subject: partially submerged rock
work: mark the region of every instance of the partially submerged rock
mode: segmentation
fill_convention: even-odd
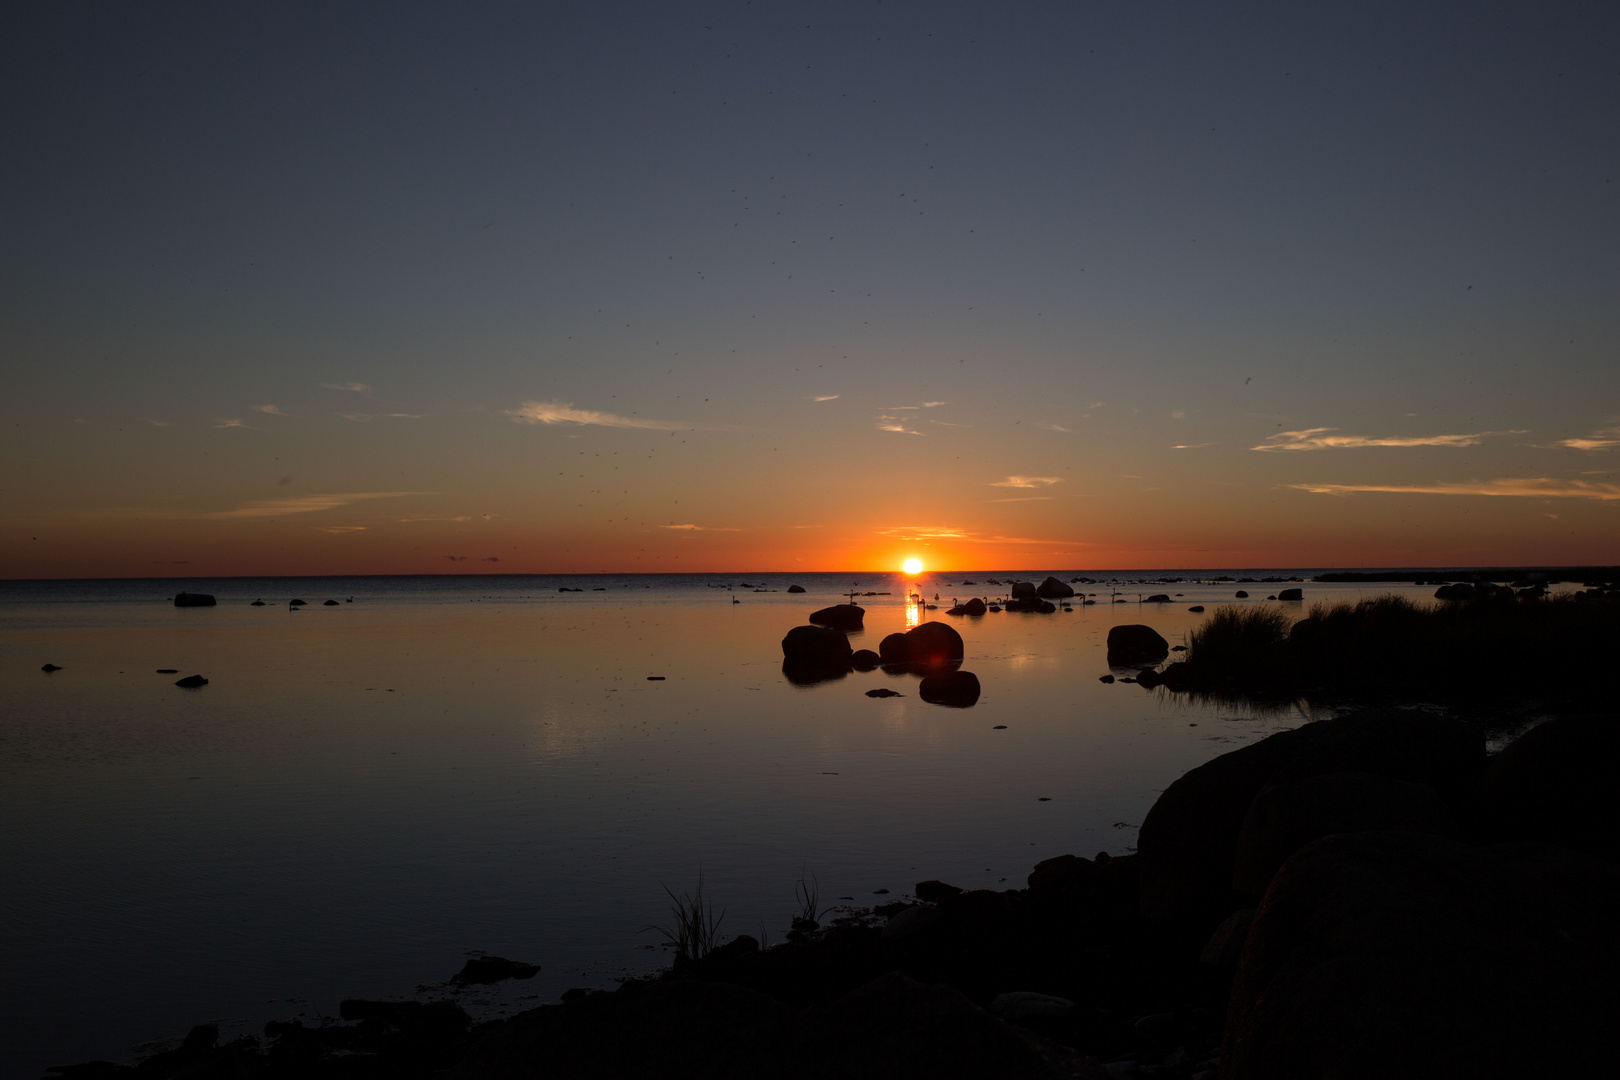
[[[1151,627],[1141,624],[1116,625],[1110,629],[1107,640],[1108,662],[1110,666],[1129,666],[1135,663],[1162,660],[1168,656],[1170,643]]]
[[[818,610],[809,616],[809,622],[821,626],[830,627],[843,631],[863,629],[864,609],[852,604],[840,604]]]
[[[495,955],[470,958],[463,967],[451,980],[456,983],[485,985],[509,979],[525,980],[531,978],[541,970],[540,966],[509,960]]]
[[[173,603],[177,607],[197,607],[216,606],[216,598],[211,594],[180,592],[175,595]]]
[[[1054,577],[1048,576],[1036,590],[1038,596],[1047,599],[1059,599],[1073,597],[1076,591],[1068,584]]]
[[[923,700],[930,703],[963,708],[973,706],[980,697],[981,689],[978,678],[971,672],[958,670],[940,672],[924,677],[917,692]]]
[[[178,680],[173,685],[183,688],[192,689],[199,688],[208,684],[209,680],[200,675],[191,675]]]

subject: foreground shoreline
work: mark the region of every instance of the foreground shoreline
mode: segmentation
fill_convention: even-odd
[[[788,942],[763,950],[746,935],[611,991],[571,991],[562,1002],[475,1026],[455,1003],[345,1001],[342,1024],[273,1023],[258,1037],[218,1044],[218,1030],[199,1026],[182,1046],[130,1067],[95,1061],[52,1071],[59,1076],[820,1076],[1283,1077],[1299,1075],[1530,1075],[1613,1064],[1604,1037],[1620,998],[1610,975],[1620,963],[1620,933],[1609,924],[1620,887],[1614,795],[1600,773],[1619,747],[1614,716],[1573,716],[1547,722],[1490,759],[1479,730],[1429,713],[1388,709],[1322,720],[1215,758],[1170,785],[1143,824],[1138,854],[1118,857],[1061,855],[1037,864],[1023,889],[962,891],[942,882],[919,882],[905,900],[814,926],[802,922]]]

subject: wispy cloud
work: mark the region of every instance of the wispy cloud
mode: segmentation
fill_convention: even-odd
[[[1026,497],[1013,497],[1000,499],[986,500],[987,502],[996,503],[1011,503],[1031,501],[1052,501],[1054,497],[1046,496],[1028,496]]]
[[[240,428],[246,428],[247,426],[243,420],[239,419],[226,419],[214,425],[215,428],[225,429]]]
[[[921,436],[925,433],[906,427],[902,418],[890,415],[880,415],[877,419],[877,430]]]
[[[1194,449],[1207,448],[1218,444],[1210,442],[1196,444],[1180,444],[1172,446],[1171,448],[1180,450],[1187,449]]]
[[[547,401],[522,402],[521,408],[506,412],[518,422],[536,424],[566,424],[638,429],[673,430],[689,427],[688,423],[626,417],[606,412],[576,408],[570,403]]]
[[[660,528],[684,531],[715,531],[736,532],[741,530],[737,528],[723,527],[708,527],[689,523],[687,524],[672,524],[659,526]]]
[[[368,422],[375,419],[387,418],[419,419],[424,418],[429,414],[386,413],[388,414],[342,414],[345,419],[355,422]]]
[[[1251,447],[1252,450],[1273,452],[1376,447],[1468,447],[1478,445],[1486,439],[1494,436],[1525,433],[1520,431],[1381,437],[1328,434],[1339,429],[1324,427],[1277,433],[1267,438],[1262,444]]]
[[[202,515],[207,518],[228,519],[275,517],[286,515],[319,512],[363,501],[432,494],[428,492],[398,491],[331,494],[320,494],[297,497],[254,501],[232,510],[214,512]]]
[[[838,399],[841,395],[835,394],[829,395],[815,396],[810,399],[814,402],[824,402]]]
[[[1391,485],[1293,484],[1289,487],[1313,493],[1336,495],[1375,493],[1494,496],[1503,497],[1580,498],[1608,501],[1620,500],[1620,485],[1574,480],[1563,480],[1548,478],[1504,478],[1495,480],[1421,485]]]
[[[461,523],[473,520],[467,515],[443,517],[418,516],[398,519],[400,523],[445,522]]]
[[[914,405],[886,407],[886,411],[909,411],[939,407],[948,403],[941,401],[932,401]]]
[[[991,482],[989,486],[1029,489],[1053,485],[1060,482],[1062,478],[1013,475],[1001,481]]]
[[[286,415],[275,404],[265,404],[252,407],[257,411],[268,415],[281,416]]]
[[[1073,429],[1054,423],[1041,423],[1034,426],[1047,430],[1064,433],[1072,433]]]
[[[1073,543],[1073,541],[1059,541],[997,535],[986,536],[951,526],[902,526],[879,530],[878,535],[892,537],[908,542],[917,542],[947,540],[962,543],[985,544],[1005,544],[1009,543],[1032,544]]]
[[[371,385],[358,382],[331,382],[318,384],[322,387],[342,391],[354,392],[364,394],[369,393],[372,389]]]
[[[1586,451],[1605,450],[1620,448],[1620,427],[1612,427],[1601,429],[1586,437],[1578,437],[1560,440],[1557,445]]]
[[[323,526],[317,528],[321,531],[333,534],[343,534],[351,532],[362,531],[366,530],[366,526]]]

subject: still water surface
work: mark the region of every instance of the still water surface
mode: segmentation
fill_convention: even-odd
[[[875,904],[932,877],[967,887],[1020,887],[1033,862],[1060,853],[1127,852],[1155,795],[1188,767],[1313,716],[1308,704],[1263,714],[1100,681],[1109,626],[1145,621],[1177,645],[1200,618],[1186,607],[1233,602],[1234,584],[1135,585],[1151,574],[1110,574],[1129,603],[1111,604],[1110,584],[1085,587],[1099,602],[1067,613],[954,619],[985,694],[970,710],[923,704],[913,675],[860,674],[810,687],[792,686],[780,672],[782,634],[854,587],[868,615],[854,647],[868,647],[920,617],[899,574],[272,579],[0,583],[0,1078],[37,1076],[45,1065],[99,1057],[127,1061],[143,1039],[180,1037],[192,1023],[217,1018],[227,1034],[257,1031],[267,1019],[332,1015],[341,997],[408,996],[455,973],[474,949],[543,965],[539,977],[461,996],[474,1015],[498,1015],[668,962],[650,925],[667,919],[662,886],[704,894],[727,911],[721,933],[784,936],[801,876],[818,880],[823,903]],[[1045,575],[984,573],[922,577],[942,616],[953,597],[1002,594],[984,578],[1039,580]],[[1427,597],[1430,588],[1305,584],[1307,601],[1391,592]],[[215,592],[217,608],[175,609],[167,600],[180,589]],[[1174,604],[1137,606],[1138,594],[1181,593]],[[193,672],[211,681],[195,692],[172,685]],[[871,700],[863,692],[882,685],[906,696]]]

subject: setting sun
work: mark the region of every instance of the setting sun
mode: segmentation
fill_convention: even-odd
[[[914,558],[905,560],[902,566],[903,571],[908,574],[918,574],[923,570],[923,564],[918,560]]]

